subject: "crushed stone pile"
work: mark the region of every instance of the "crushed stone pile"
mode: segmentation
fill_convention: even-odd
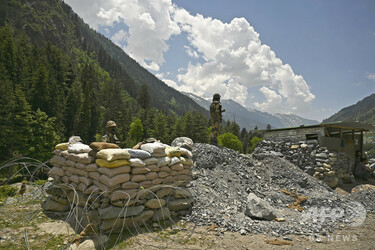
[[[212,226],[218,234],[228,231],[236,231],[242,234],[251,233],[264,233],[275,236],[281,236],[290,234],[309,235],[325,235],[333,232],[336,228],[346,226],[359,226],[366,219],[366,211],[364,205],[356,200],[363,192],[345,197],[335,192],[326,184],[309,175],[299,168],[288,161],[275,155],[265,154],[242,155],[235,151],[223,147],[205,144],[195,143],[193,151],[193,181],[188,185],[193,193],[195,201],[190,215],[186,216],[187,220],[202,225]]]

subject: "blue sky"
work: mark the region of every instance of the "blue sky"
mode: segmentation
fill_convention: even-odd
[[[179,90],[194,93],[204,97],[211,97],[214,92],[219,92],[225,100],[230,98],[249,108],[254,108],[272,113],[293,113],[306,118],[321,120],[373,93],[375,84],[375,1],[367,0],[321,0],[309,1],[286,0],[282,1],[274,0],[255,1],[251,0],[206,0],[202,1],[184,0],[86,0],[79,1],[65,0],[90,26],[111,39],[142,65],[169,85]]]

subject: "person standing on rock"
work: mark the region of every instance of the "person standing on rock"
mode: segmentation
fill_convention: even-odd
[[[212,128],[211,132],[210,139],[211,144],[217,145],[217,140],[218,130],[221,124],[222,120],[222,113],[226,111],[224,110],[222,110],[222,106],[220,102],[220,98],[221,96],[217,93],[216,92],[213,96],[213,100],[210,106],[210,113],[212,124]]]
[[[110,120],[111,121],[108,121],[106,125],[107,133],[101,138],[102,142],[106,142],[110,143],[119,144],[120,142],[115,133],[116,131],[117,126],[115,122]]]

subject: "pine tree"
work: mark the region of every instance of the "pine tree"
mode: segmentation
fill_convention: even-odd
[[[138,91],[137,97],[137,101],[141,107],[142,109],[147,110],[151,107],[151,94],[149,88],[147,84],[142,84]]]
[[[40,109],[48,114],[48,112],[50,109],[50,97],[48,73],[46,68],[44,64],[41,64],[35,74],[33,78],[32,100],[32,108],[35,110]]]

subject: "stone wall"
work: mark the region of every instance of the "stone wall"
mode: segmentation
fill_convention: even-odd
[[[97,150],[98,142],[89,146],[80,143],[74,144],[65,143],[57,145],[53,157],[50,161],[54,166],[49,173],[53,180],[53,184],[47,191],[50,197],[42,204],[46,214],[52,217],[68,221],[79,232],[89,224],[94,225],[99,232],[118,232],[142,225],[148,221],[159,221],[186,214],[191,206],[192,201],[191,194],[186,187],[191,180],[192,171],[191,167],[193,163],[191,150],[192,142],[189,138],[184,138],[182,142],[191,141],[187,144],[181,144],[175,143],[176,148],[157,142],[143,144],[138,150],[130,149],[108,148]]]
[[[332,189],[342,182],[347,183],[355,182],[353,174],[354,159],[345,153],[343,152],[331,152],[325,147],[321,147],[316,140],[303,141],[297,142],[287,142],[279,141],[281,142],[268,141],[260,141],[254,151],[254,154],[272,154],[286,159],[293,163],[305,172],[328,184]]]

